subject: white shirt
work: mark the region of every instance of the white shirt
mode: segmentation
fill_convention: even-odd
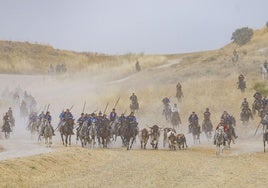
[[[178,107],[173,106],[175,107],[172,108],[172,112],[179,112],[179,111]]]

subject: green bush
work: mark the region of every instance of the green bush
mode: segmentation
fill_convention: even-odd
[[[232,37],[231,40],[240,46],[241,46],[249,42],[251,39],[253,35],[253,29],[251,29],[247,27],[242,27],[244,28],[236,29],[236,31],[232,33]]]
[[[259,83],[255,83],[253,87],[254,90],[260,93],[264,96],[266,97],[268,94],[268,88],[266,88],[266,84],[262,82],[257,82]]]

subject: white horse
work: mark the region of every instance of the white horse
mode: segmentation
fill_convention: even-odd
[[[224,138],[224,131],[222,126],[216,131],[215,138],[216,150],[216,154],[217,156],[221,154],[223,150]]]
[[[46,121],[44,131],[44,137],[45,143],[47,147],[51,147],[52,143],[52,138],[53,134],[51,126],[50,126],[48,121]]]
[[[262,65],[260,66],[260,70],[262,77],[262,78],[264,81],[267,77],[267,69]]]

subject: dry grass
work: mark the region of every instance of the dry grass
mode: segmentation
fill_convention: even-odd
[[[56,77],[48,81],[41,82],[49,88],[38,88],[41,79],[28,86],[38,94],[50,91],[54,96],[49,95],[39,100],[45,104],[57,100],[56,104],[52,104],[52,113],[58,113],[64,107],[75,104],[74,113],[79,114],[81,110],[76,107],[86,99],[88,103],[86,110],[90,112],[94,109],[102,110],[109,101],[109,112],[119,96],[121,97],[117,107],[117,113],[129,111],[129,97],[132,92],[136,93],[139,99],[141,110],[137,115],[140,127],[156,124],[163,126],[168,126],[162,115],[162,98],[166,96],[171,97],[172,103],[177,103],[175,96],[175,86],[178,81],[182,82],[183,91],[185,96],[179,104],[183,124],[181,131],[186,132],[188,123],[187,118],[193,110],[198,114],[202,122],[204,109],[209,106],[212,116],[212,121],[215,126],[218,122],[221,114],[225,110],[239,118],[240,104],[246,96],[251,105],[253,101],[253,85],[261,79],[257,72],[259,64],[263,61],[267,46],[267,32],[261,28],[250,43],[238,49],[241,58],[238,63],[231,63],[231,56],[235,45],[231,44],[218,50],[189,54],[158,56],[146,56],[142,54],[127,54],[122,56],[112,57],[101,55],[97,56],[90,54],[79,54],[71,52],[55,50],[48,46],[32,46],[28,44],[7,43],[5,49],[12,50],[10,46],[14,45],[21,48],[14,50],[14,56],[3,58],[0,67],[1,72],[13,70],[17,72],[36,70],[42,72],[45,66],[52,62],[56,63],[62,61],[66,62],[68,66],[84,70],[76,74],[70,74]],[[0,187],[137,187],[175,187],[179,186],[188,187],[232,187],[237,184],[241,187],[265,187],[267,181],[266,170],[266,155],[259,153],[230,156],[233,150],[229,151],[221,157],[215,158],[214,147],[210,145],[198,147],[192,147],[188,150],[172,152],[167,150],[150,151],[134,150],[126,152],[121,148],[104,150],[100,149],[90,150],[77,147],[66,148],[56,145],[53,153],[9,160],[0,162],[0,180]],[[246,74],[247,88],[245,93],[241,93],[237,88],[237,77],[242,72]],[[138,58],[142,67],[142,72],[135,73],[134,64]],[[237,130],[250,134],[254,128],[246,129],[238,122]],[[111,84],[107,82],[123,78],[130,75],[128,79],[120,82]],[[65,88],[72,88],[63,95],[59,92]],[[25,59],[14,59],[15,55],[20,57],[24,53]],[[169,65],[163,68],[156,68],[161,65]],[[95,84],[91,87],[87,87],[90,83]],[[169,66],[170,61],[176,63]],[[41,51],[29,52],[37,49]],[[260,49],[265,51],[260,53]]]
[[[0,187],[108,187],[174,187],[178,186],[189,187],[232,187],[235,185],[242,187],[265,187],[267,180],[267,176],[264,176],[266,169],[266,156],[260,153],[254,154],[248,154],[232,157],[224,156],[217,158],[214,154],[214,149],[208,148],[193,148],[186,151],[179,151],[173,152],[165,150],[160,150],[156,151],[150,150],[134,150],[127,152],[122,149],[99,149],[93,150],[83,149],[79,147],[73,147],[71,148],[57,148],[57,151],[50,154],[0,162],[0,176],[1,180],[6,180],[0,182]]]

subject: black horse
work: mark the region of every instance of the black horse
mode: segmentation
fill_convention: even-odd
[[[9,123],[10,122],[5,122],[2,128],[2,132],[4,132],[6,140],[7,139],[10,137],[11,127]]]

